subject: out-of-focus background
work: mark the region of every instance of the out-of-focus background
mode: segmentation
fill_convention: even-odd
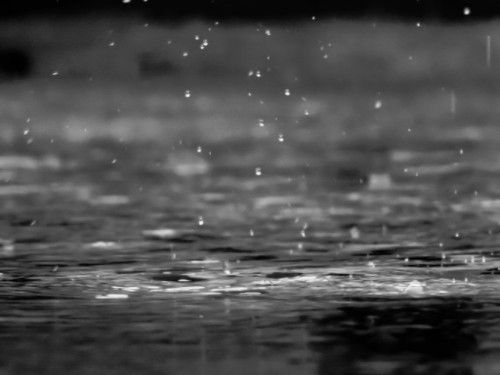
[[[291,4],[281,1],[268,2],[190,1],[183,2],[141,1],[62,1],[9,1],[2,3],[0,30],[0,77],[2,84],[1,131],[6,138],[14,138],[29,117],[33,133],[52,132],[74,138],[84,138],[120,130],[124,136],[153,137],[166,130],[175,136],[180,122],[198,112],[193,131],[208,129],[206,136],[249,129],[249,125],[264,116],[252,112],[258,97],[283,93],[288,89],[296,100],[306,95],[341,93],[340,101],[353,89],[375,101],[377,95],[392,96],[396,102],[422,88],[427,93],[418,98],[418,105],[425,106],[419,117],[446,107],[452,92],[463,91],[467,104],[481,109],[475,115],[482,117],[496,114],[495,106],[486,98],[468,100],[472,90],[494,90],[500,74],[493,66],[500,44],[496,36],[499,28],[494,19],[500,8],[495,2],[485,0],[473,3],[449,1],[386,1],[316,2]],[[351,113],[352,105],[343,103],[334,111],[336,116],[356,117],[368,107],[361,106]],[[238,101],[243,106],[227,117],[227,106],[221,104],[228,100]],[[403,117],[408,113],[400,106],[390,115]],[[322,104],[315,103],[309,111],[313,116]],[[272,111],[261,106],[261,110],[272,116]],[[25,86],[30,79],[30,90]]]

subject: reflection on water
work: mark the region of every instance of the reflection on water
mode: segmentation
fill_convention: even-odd
[[[2,373],[152,373],[335,374],[495,374],[499,369],[500,324],[498,320],[499,222],[498,158],[494,124],[470,131],[467,121],[445,122],[437,132],[434,122],[415,127],[411,138],[393,122],[383,122],[373,128],[338,125],[326,98],[313,119],[298,114],[298,120],[262,125],[256,120],[252,129],[236,124],[230,135],[206,139],[197,133],[181,141],[159,138],[153,142],[93,139],[72,143],[63,137],[36,138],[36,142],[6,141],[0,158],[0,303],[0,368]],[[292,97],[289,104],[272,106],[283,113],[304,103]],[[254,114],[242,112],[243,124]]]

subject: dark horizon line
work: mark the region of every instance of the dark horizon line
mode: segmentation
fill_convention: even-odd
[[[464,22],[488,20],[500,17],[500,3],[492,0],[479,0],[472,4],[462,0],[415,0],[411,2],[400,0],[351,0],[337,4],[333,1],[323,0],[296,2],[291,2],[284,0],[251,0],[247,1],[229,0],[186,0],[174,3],[158,0],[6,0],[0,1],[0,19],[23,19],[33,17],[106,16],[136,16],[159,21],[184,21],[190,19],[199,19],[215,21],[297,21],[310,19],[314,16],[318,18],[372,18],[403,21]]]

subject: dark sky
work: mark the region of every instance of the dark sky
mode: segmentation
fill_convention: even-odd
[[[125,15],[137,14],[145,17],[177,21],[188,18],[204,18],[220,20],[293,20],[302,18],[335,16],[340,17],[369,17],[392,18],[412,20],[438,20],[458,22],[497,17],[500,13],[500,0],[494,0],[347,0],[343,1],[313,0],[294,1],[288,0],[184,0],[177,1],[164,0],[0,0],[0,17],[16,18],[34,15],[43,15],[49,17],[62,17],[73,14],[82,15],[88,14],[97,15],[102,14]],[[464,8],[470,8],[470,14],[464,15]]]

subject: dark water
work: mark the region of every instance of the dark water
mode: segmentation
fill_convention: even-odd
[[[264,125],[233,103],[225,113],[224,100],[216,101],[219,119],[254,123],[250,126],[235,125],[230,137],[215,126],[220,135],[130,140],[101,137],[75,142],[64,137],[37,137],[30,141],[30,133],[4,142],[0,159],[0,227],[2,242],[0,249],[0,374],[113,374],[132,373],[219,374],[223,373],[256,374],[495,374],[500,370],[499,229],[500,218],[499,161],[495,124],[476,125],[474,112],[450,113],[448,94],[438,93],[441,103],[422,113],[417,101],[383,103],[382,108],[356,94],[344,100],[355,99],[347,110],[329,97],[317,97],[310,114],[304,114],[304,101],[298,97],[282,108],[281,100],[267,105],[280,113],[279,121],[268,113]],[[418,114],[416,123],[401,120],[408,111]],[[356,111],[364,104],[365,114]]]

